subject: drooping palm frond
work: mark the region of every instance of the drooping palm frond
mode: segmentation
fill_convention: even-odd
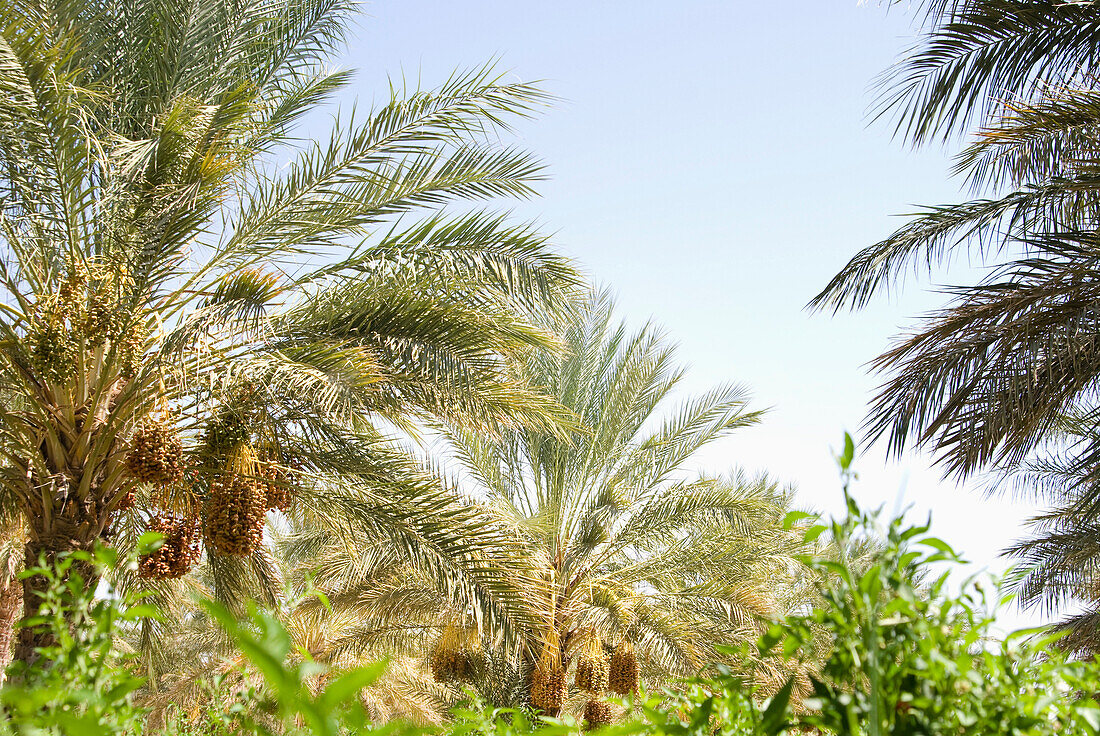
[[[900,65],[886,75],[878,114],[896,114],[897,131],[917,145],[972,129],[976,138],[957,159],[956,173],[966,176],[975,190],[995,190],[995,197],[929,209],[883,241],[860,251],[810,304],[815,308],[862,308],[874,294],[894,288],[908,269],[930,271],[964,251],[993,268],[975,284],[948,289],[949,304],[930,315],[873,363],[886,378],[871,406],[866,425],[870,435],[884,437],[894,453],[913,446],[930,450],[947,473],[963,478],[988,468],[999,471],[989,489],[1033,496],[1049,508],[1031,521],[1031,535],[1006,551],[1024,565],[1011,582],[1023,606],[1062,616],[1063,645],[1080,653],[1095,652],[1096,640],[1088,628],[1095,623],[1097,546],[1093,520],[1100,507],[1100,454],[1096,406],[1100,359],[1095,338],[1100,267],[1096,227],[1100,211],[1096,39],[1100,29],[1100,13],[1094,2],[1064,3],[1035,0],[933,0],[922,5],[926,22],[923,37]]]
[[[891,449],[899,452],[910,439],[941,453],[947,471],[965,475],[990,463],[1012,463],[1021,460],[1066,413],[1094,391],[1097,366],[1090,326],[1095,319],[1095,233],[1068,233],[1032,241],[1038,255],[1008,264],[978,286],[959,291],[954,303],[931,319],[922,331],[905,340],[879,358],[876,365],[893,373],[874,401],[868,426],[873,434],[887,434]]]
[[[1100,608],[1100,530],[1092,517],[1073,511],[1071,500],[1035,517],[1029,524],[1032,536],[1013,545],[1006,552],[1021,564],[1008,581],[1021,606],[1039,611],[1048,617],[1057,617],[1053,630],[1066,632],[1058,646],[1081,656],[1094,656],[1100,649],[1100,641],[1089,627],[1094,625]]]
[[[895,232],[887,239],[868,247],[856,255],[809,304],[812,309],[830,309],[836,312],[846,308],[864,308],[876,293],[893,289],[904,279],[907,271],[931,273],[939,263],[948,261],[961,250],[979,262],[991,261],[1002,255],[1026,255],[1030,238],[1045,230],[1045,223],[1060,221],[1067,212],[1077,213],[1079,220],[1088,209],[1095,206],[1095,194],[1100,186],[1100,178],[1091,173],[1083,173],[1071,179],[1048,180],[997,199],[985,199],[931,208]]]
[[[886,239],[859,252],[809,304],[815,309],[864,308],[875,293],[895,288],[908,270],[932,272],[938,263],[949,262],[962,249],[970,258],[988,262],[1002,256],[1030,253],[1032,236],[1090,228],[1100,214],[1097,136],[1100,113],[1092,89],[1063,89],[1034,103],[1014,106],[994,125],[980,131],[977,141],[958,156],[957,172],[969,174],[976,187],[1008,182],[1015,190],[994,198],[929,208]]]
[[[895,116],[897,132],[918,146],[939,137],[946,138],[998,119],[1010,105],[1033,100],[1052,85],[1066,86],[1088,78],[1100,61],[1095,54],[1100,33],[1100,12],[1092,2],[1062,2],[1058,0],[936,0],[920,4],[917,11],[924,14],[924,35],[880,81],[881,93],[875,109],[877,116]]]

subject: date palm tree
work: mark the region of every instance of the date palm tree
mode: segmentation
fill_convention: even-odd
[[[232,599],[244,575],[266,576],[261,540],[266,488],[296,492],[299,507],[346,529],[385,535],[425,568],[442,576],[460,569],[481,540],[475,518],[392,440],[438,420],[491,432],[500,425],[554,427],[565,415],[511,368],[521,355],[555,347],[553,338],[524,315],[565,309],[578,278],[538,232],[475,205],[481,200],[530,195],[541,166],[527,154],[499,143],[512,118],[529,115],[545,98],[531,85],[501,82],[485,70],[456,75],[436,91],[405,90],[367,114],[344,114],[324,140],[302,139],[305,118],[352,78],[325,65],[343,39],[354,4],[346,0],[142,0],[124,5],[107,0],[15,1],[0,6],[0,191],[0,491],[26,522],[28,565],[111,538],[122,544],[153,507],[204,527],[207,561],[216,572],[222,598]],[[29,627],[21,630],[18,657],[30,661],[44,634]],[[24,617],[35,615],[41,578],[24,580]],[[188,556],[183,544],[170,562]]]
[[[532,354],[525,364],[529,380],[544,387],[579,418],[580,428],[567,438],[527,426],[494,436],[453,427],[446,435],[470,496],[488,520],[511,531],[523,556],[515,564],[526,592],[523,618],[505,619],[505,628],[487,644],[494,677],[509,682],[514,699],[542,666],[558,667],[564,673],[587,652],[613,646],[634,650],[643,675],[656,681],[687,674],[706,663],[725,660],[750,672],[755,664],[728,657],[720,647],[755,642],[762,622],[783,613],[804,594],[795,557],[802,538],[782,526],[791,504],[789,492],[763,477],[702,475],[690,469],[697,452],[733,431],[756,424],[762,413],[749,409],[746,391],[738,385],[721,385],[699,396],[673,400],[683,374],[667,337],[651,325],[634,332],[615,322],[609,295],[593,294],[582,314],[564,327],[565,355]],[[537,626],[527,623],[533,608]]]
[[[964,476],[990,463],[1017,461],[1095,376],[1095,360],[1085,335],[1093,318],[1089,307],[1098,202],[1096,92],[1091,83],[1099,61],[1095,56],[1100,33],[1100,9],[1093,3],[1067,3],[1027,0],[938,0],[925,3],[927,28],[920,42],[885,79],[880,114],[895,114],[900,132],[916,145],[976,128],[976,139],[959,157],[958,168],[977,190],[1005,190],[990,198],[931,208],[886,239],[859,252],[811,303],[816,308],[864,307],[873,294],[890,288],[905,271],[947,261],[961,248],[997,266],[978,285],[953,290],[953,301],[875,362],[878,369],[891,375],[873,405],[868,425],[874,434],[887,434],[894,451],[913,441],[940,454],[948,470]]]
[[[1095,605],[1093,561],[1087,553],[1091,521],[1100,507],[1100,438],[1087,425],[1096,421],[1094,396],[1100,377],[1100,345],[1097,341],[1100,291],[1100,91],[1095,82],[1100,63],[1100,6],[1093,2],[1064,3],[1045,0],[931,0],[923,4],[927,26],[917,46],[885,78],[879,113],[895,116],[898,132],[915,145],[970,132],[974,139],[958,157],[956,172],[965,175],[980,199],[930,208],[885,240],[859,252],[812,303],[816,308],[863,308],[874,293],[889,289],[908,268],[931,270],[964,251],[991,267],[976,284],[951,288],[951,301],[874,362],[887,377],[872,405],[866,426],[898,452],[911,444],[933,451],[948,473],[962,478],[991,468],[1012,480],[1004,488],[1035,491],[1054,507],[1033,521],[1034,537],[1013,547],[1009,553],[1030,563],[1033,571],[1017,580],[1023,603],[1056,610],[1078,596]],[[1079,625],[1066,623],[1076,634],[1066,644],[1085,643]],[[1083,430],[1065,445],[1067,422]]]

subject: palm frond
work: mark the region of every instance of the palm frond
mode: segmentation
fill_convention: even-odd
[[[881,95],[875,106],[875,116],[895,116],[896,132],[917,145],[956,134],[979,122],[995,119],[1006,106],[1042,93],[1048,85],[1067,85],[1085,78],[1097,68],[1095,49],[1100,38],[1100,13],[1093,3],[1067,3],[1056,0],[981,0],[977,2],[936,2],[925,5],[926,33],[896,67],[886,72],[880,81]]]

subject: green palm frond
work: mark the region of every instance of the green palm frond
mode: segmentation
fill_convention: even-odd
[[[1096,47],[1100,36],[1100,13],[1093,3],[1061,2],[1057,0],[940,0],[923,4],[926,33],[897,66],[883,75],[876,115],[895,115],[897,132],[918,145],[940,137],[949,137],[975,125],[998,118],[1007,106],[1041,95],[1049,85],[1067,85],[1086,78],[1097,69]]]
[[[338,121],[328,142],[303,151],[280,178],[262,181],[247,196],[228,239],[219,249],[228,256],[253,261],[292,256],[307,246],[312,252],[321,244],[337,244],[352,236],[365,237],[368,228],[395,214],[422,207],[436,208],[452,200],[474,200],[502,196],[529,196],[532,192],[529,182],[537,180],[541,166],[528,155],[480,139],[504,125],[507,117],[527,114],[546,98],[534,87],[523,84],[500,84],[488,68],[466,75],[458,75],[434,93],[415,91],[411,100],[395,91],[391,102],[360,123]]]
[[[1061,219],[1064,213],[1076,212],[1083,217],[1083,210],[1095,205],[1095,193],[1100,186],[1100,179],[1095,174],[1084,173],[1074,178],[1049,180],[994,200],[976,200],[960,204],[931,208],[884,240],[866,248],[856,255],[808,305],[814,309],[857,309],[865,307],[876,293],[895,288],[908,270],[932,272],[938,263],[947,261],[961,249],[978,261],[987,261],[1005,253],[1014,254],[1025,252],[1029,240],[1052,219]]]

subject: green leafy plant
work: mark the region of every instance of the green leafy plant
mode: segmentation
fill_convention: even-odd
[[[224,605],[207,600],[202,607],[215,618],[263,679],[264,685],[262,693],[257,693],[256,711],[271,711],[274,715],[272,723],[284,726],[300,726],[305,732],[322,736],[338,736],[351,728],[360,729],[366,726],[367,716],[358,699],[359,692],[377,680],[386,666],[384,662],[344,672],[330,682],[315,696],[306,683],[311,677],[326,671],[326,667],[308,658],[294,665],[288,665],[287,658],[292,646],[291,636],[277,618],[250,605],[248,615],[239,621]],[[282,732],[248,712],[241,712],[239,721],[256,733],[271,734]]]
[[[1066,660],[1052,645],[1056,638],[1037,631],[1016,632],[1000,641],[992,636],[995,608],[980,580],[969,578],[953,591],[953,576],[962,560],[947,543],[929,533],[929,524],[908,525],[898,516],[882,524],[878,513],[864,511],[849,493],[855,444],[846,436],[845,451],[840,457],[847,513],[843,519],[810,529],[811,534],[831,533],[837,557],[809,559],[808,565],[819,573],[821,602],[811,613],[775,624],[761,647],[780,656],[805,658],[821,664],[811,669],[809,694],[801,700],[802,712],[788,714],[790,724],[839,735],[928,734],[1097,733],[1100,711],[1095,702],[1080,695],[1097,692],[1100,674],[1094,665]],[[851,551],[869,545],[872,552],[854,559]]]
[[[1025,734],[1029,736],[1094,736],[1100,733],[1100,710],[1092,695],[1100,691],[1100,669],[1093,662],[1068,660],[1044,631],[1022,631],[999,640],[992,635],[993,614],[1004,601],[976,578],[953,582],[960,559],[947,543],[931,535],[927,524],[912,525],[863,510],[849,492],[856,445],[847,437],[840,461],[846,504],[845,518],[808,527],[806,537],[831,539],[833,553],[807,557],[804,562],[817,576],[818,601],[811,611],[776,620],[757,648],[789,670],[806,674],[768,691],[727,663],[717,663],[678,685],[611,702],[626,709],[627,717],[602,731],[619,736],[777,736],[800,733],[860,736]],[[219,602],[202,603],[239,654],[239,666],[250,674],[231,700],[212,699],[210,709],[193,718],[171,718],[163,728],[150,726],[131,698],[142,681],[131,673],[132,662],[115,650],[118,632],[155,613],[150,607],[125,597],[93,595],[81,578],[119,562],[114,551],[74,552],[25,573],[45,576],[43,601],[31,625],[47,627],[55,640],[32,665],[14,665],[14,683],[0,690],[0,701],[9,719],[0,725],[0,735],[166,734],[178,736],[244,736],[444,733],[448,736],[563,736],[580,732],[578,719],[537,717],[522,709],[490,708],[473,692],[445,729],[422,729],[399,722],[373,723],[362,705],[362,693],[383,673],[384,663],[338,672],[295,649],[294,639],[275,615],[251,605],[241,617]],[[738,652],[727,648],[722,658],[735,662]],[[788,521],[793,527],[805,518],[794,513]]]
[[[121,630],[156,612],[135,597],[120,599],[108,590],[108,595],[96,598],[94,588],[86,584],[90,574],[96,578],[105,569],[115,569],[121,560],[115,550],[100,547],[92,551],[76,551],[58,558],[54,564],[28,568],[22,577],[39,576],[44,580],[37,614],[20,625],[48,630],[50,643],[40,649],[33,665],[17,661],[11,668],[10,683],[0,691],[0,700],[7,718],[0,732],[24,735],[64,734],[74,736],[140,733],[143,712],[133,704],[132,695],[144,681],[132,673],[132,660],[115,648]],[[154,542],[154,535],[144,536],[143,547]],[[134,557],[122,558],[123,564],[134,565]]]

